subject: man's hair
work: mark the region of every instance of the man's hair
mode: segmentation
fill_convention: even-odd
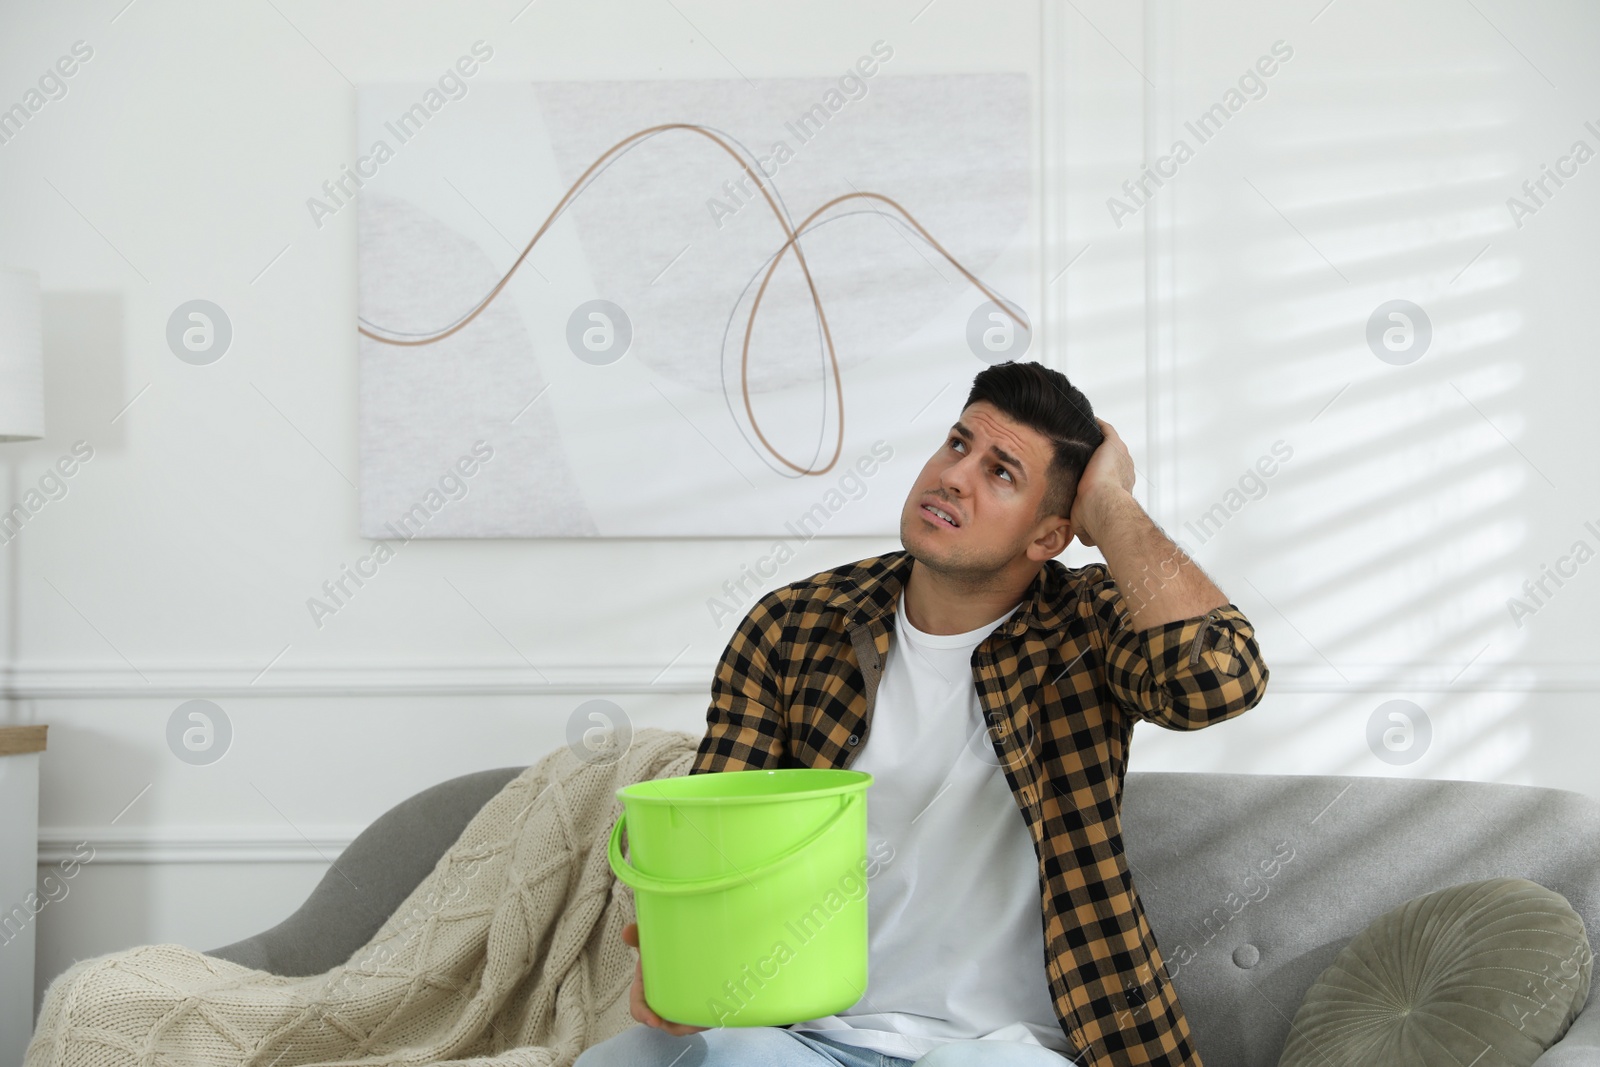
[[[1012,420],[1049,438],[1054,450],[1047,474],[1047,487],[1036,516],[1069,517],[1079,480],[1094,450],[1105,440],[1088,399],[1062,373],[1033,362],[1005,362],[986,368],[976,376],[963,409],[978,401],[987,401]]]

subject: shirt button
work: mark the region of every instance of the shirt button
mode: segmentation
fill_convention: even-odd
[[[853,746],[858,744],[859,740],[859,736],[855,734],[851,734],[848,739],[848,744]]]

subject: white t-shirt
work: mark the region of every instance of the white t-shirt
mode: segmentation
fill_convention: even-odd
[[[989,739],[973,677],[971,655],[984,638],[1018,609],[965,634],[930,636],[909,623],[902,590],[893,639],[880,682],[866,747],[851,766],[876,776],[868,791],[869,853],[889,856],[870,880],[868,892],[868,986],[862,999],[843,1014],[794,1024],[790,1030],[825,1030],[829,1039],[912,1060],[951,1040],[996,1039],[1039,1045],[1071,1055],[1054,1010],[1045,969],[1038,863],[1029,832]]]

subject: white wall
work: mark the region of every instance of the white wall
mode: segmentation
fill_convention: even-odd
[[[616,699],[637,726],[701,729],[710,670],[727,638],[704,604],[767,546],[749,541],[417,541],[320,632],[307,628],[305,597],[368,547],[356,534],[355,213],[315,229],[304,202],[353,155],[352,83],[431,79],[480,37],[495,47],[492,79],[723,77],[831,74],[886,37],[899,73],[1008,70],[1034,78],[1039,239],[1033,304],[1041,357],[1067,372],[1134,449],[1143,501],[1255,622],[1273,677],[1263,705],[1237,721],[1189,737],[1140,726],[1132,769],[1399,775],[1531,783],[1600,794],[1592,761],[1600,564],[1585,566],[1535,615],[1514,624],[1505,601],[1581,538],[1597,549],[1593,348],[1582,332],[1595,284],[1600,161],[1587,165],[1517,229],[1505,201],[1600,122],[1592,56],[1600,15],[1581,3],[1427,0],[1207,4],[851,3],[772,10],[729,4],[154,4],[12,6],[0,14],[0,106],[10,106],[79,39],[95,53],[0,153],[0,260],[43,273],[49,439],[1,448],[0,502],[9,507],[78,439],[95,454],[4,551],[6,722],[49,722],[41,801],[41,863],[53,865],[86,839],[98,852],[39,918],[39,987],[75,959],[151,941],[211,948],[270,926],[294,909],[350,836],[391,805],[431,783],[478,768],[529,763],[563,742],[569,713],[592,695]],[[1120,229],[1105,202],[1280,39],[1294,56]],[[163,336],[172,309],[199,296],[223,306],[236,331],[228,356],[203,369],[176,360]],[[1379,361],[1363,340],[1371,311],[1396,297],[1422,305],[1434,328],[1429,352],[1405,367]],[[225,760],[191,767],[168,751],[167,718],[192,697],[220,703],[235,731]],[[1432,743],[1408,763],[1379,760],[1366,734],[1374,709],[1395,698],[1415,701],[1431,722]],[[1185,531],[1281,439],[1294,455],[1204,544]],[[892,539],[819,539],[769,584],[898,546]],[[934,449],[970,378],[920,418]],[[902,495],[922,459],[909,456],[871,491]],[[1099,557],[1075,545],[1069,565]]]

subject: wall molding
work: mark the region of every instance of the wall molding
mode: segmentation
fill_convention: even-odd
[[[1145,324],[1146,452],[1149,475],[1145,491],[1149,512],[1167,529],[1177,529],[1182,521],[1180,483],[1180,400],[1176,302],[1176,212],[1173,192],[1153,199],[1141,210]],[[1165,153],[1174,140],[1177,17],[1171,0],[1145,0],[1142,10],[1144,80],[1142,80],[1143,166]]]
[[[708,698],[715,662],[545,666],[537,674],[526,665],[333,663],[313,667],[275,668],[263,675],[257,664],[142,666],[136,675],[124,664],[26,664],[0,667],[0,698],[11,700],[138,699],[155,697],[216,698],[447,696],[559,696],[640,693]],[[1336,668],[1321,660],[1272,660],[1269,693],[1427,692],[1600,692],[1600,662],[1503,663],[1436,661],[1405,664],[1338,664]]]
[[[140,665],[137,673],[122,663],[83,663],[16,664],[0,667],[0,698],[37,700],[83,698],[136,699],[144,697],[423,696],[561,695],[639,693],[708,695],[715,664],[711,662],[542,666],[534,669],[525,664],[411,663],[331,663],[305,667],[274,667],[264,672],[260,663]]]
[[[1069,181],[1066,135],[1071,103],[1062,8],[1048,3],[1040,5],[1040,48],[1036,143],[1038,148],[1037,189],[1039,271],[1036,280],[1041,294],[1038,313],[1039,362],[1067,374],[1068,286],[1054,284],[1070,263],[1067,205]]]
[[[305,827],[305,833],[241,824],[205,826],[117,827],[40,827],[37,863],[41,868],[76,858],[82,867],[116,864],[152,865],[246,863],[331,863],[367,827],[363,826],[335,825]],[[84,842],[93,850],[90,859],[84,861]]]

